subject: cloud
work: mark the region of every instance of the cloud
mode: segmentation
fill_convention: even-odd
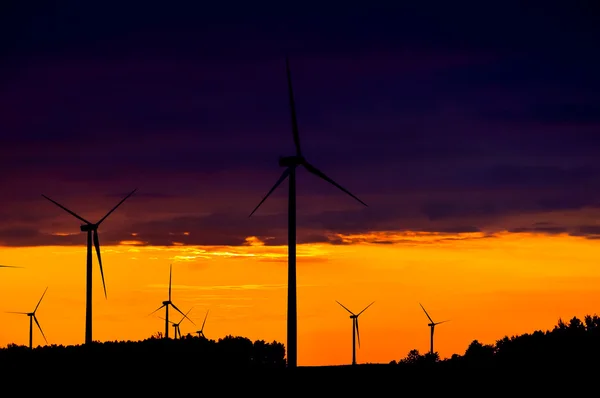
[[[367,235],[384,231],[408,231],[450,234],[474,233],[504,230],[517,232],[532,231],[552,234],[566,232],[587,236],[596,235],[592,226],[582,227],[582,218],[600,216],[598,201],[586,194],[585,189],[570,188],[564,191],[540,184],[541,197],[522,188],[498,192],[479,190],[469,198],[460,193],[450,194],[441,192],[433,202],[419,195],[387,196],[385,203],[374,203],[373,207],[342,210],[329,210],[325,200],[314,206],[306,204],[298,215],[297,240],[298,244],[311,243],[341,244],[347,242],[340,240],[339,235]],[[100,240],[103,245],[150,246],[212,246],[257,248],[287,245],[287,216],[284,208],[267,214],[250,217],[246,214],[233,211],[208,213],[204,215],[174,215],[153,213],[154,221],[137,216],[138,209],[133,208],[127,213],[115,218],[99,229]],[[50,221],[0,229],[0,243],[7,246],[58,245],[82,245],[85,239],[74,220],[63,224]],[[233,251],[222,255],[241,258],[247,254]],[[386,244],[387,238],[377,237],[377,242]],[[64,214],[64,222],[69,221],[69,214]],[[185,261],[185,253],[180,260]]]
[[[275,289],[282,289],[287,288],[287,285],[281,284],[275,284],[271,285],[265,284],[254,285],[250,284],[246,284],[244,285],[219,285],[209,286],[187,285],[172,285],[172,289],[179,290],[193,290],[204,291],[202,290],[210,291],[231,290],[235,291],[244,290],[252,290]],[[168,289],[168,285],[150,285],[147,287],[154,289]]]
[[[591,15],[548,5],[543,15],[517,3],[497,9],[493,18],[473,16],[478,6],[462,12],[454,4],[432,9],[417,5],[347,7],[342,16],[336,7],[322,6],[319,14],[305,9],[280,20],[277,10],[228,10],[222,22],[199,24],[193,12],[183,15],[160,9],[161,24],[127,19],[134,9],[120,5],[120,13],[89,13],[86,26],[73,26],[66,17],[86,10],[81,4],[36,17],[16,6],[5,25],[21,45],[8,49],[0,103],[5,115],[0,122],[0,184],[5,188],[0,199],[0,244],[11,246],[48,245],[80,245],[85,241],[77,220],[39,196],[43,193],[94,222],[134,187],[140,190],[101,225],[99,238],[104,245],[154,246],[279,246],[287,244],[286,183],[251,218],[247,216],[281,173],[277,156],[293,152],[282,52],[289,49],[303,152],[310,161],[370,205],[365,209],[331,186],[300,169],[297,176],[298,243],[345,244],[363,242],[389,244],[397,241],[384,233],[412,231],[443,234],[484,233],[501,230],[577,234],[591,238],[597,236],[588,220],[598,216],[600,185],[597,93],[600,87],[596,72],[600,67],[591,56]],[[225,9],[210,5],[222,19]],[[244,253],[232,251],[226,255],[243,257]],[[278,256],[262,261],[284,261]],[[335,25],[327,15],[336,14]]]

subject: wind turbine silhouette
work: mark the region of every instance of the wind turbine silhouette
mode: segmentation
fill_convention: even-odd
[[[79,229],[83,232],[87,232],[87,249],[86,272],[86,313],[85,336],[85,343],[88,344],[92,342],[92,255],[92,240],[96,251],[103,284],[105,298],[107,298],[106,288],[104,278],[100,249],[100,245],[97,231],[101,223],[123,203],[127,199],[138,189],[136,188],[124,198],[96,223],[92,223],[73,212],[57,202],[42,194],[42,196],[84,223]]]
[[[374,302],[370,304],[357,314],[355,314],[337,300],[335,301],[352,315],[349,316],[352,320],[352,365],[356,365],[356,340],[358,340],[358,345],[360,349],[360,339],[358,322],[358,318],[365,310],[371,306]]]
[[[195,323],[185,315],[171,300],[172,287],[172,263],[170,266],[169,288],[168,291],[168,300],[162,302],[161,306],[149,314],[150,315],[156,312],[165,306],[165,318],[160,318],[165,320],[165,338],[169,338],[169,305],[173,307],[177,311],[182,314],[182,315],[193,323]]]
[[[197,334],[198,332],[198,337],[203,337],[205,338],[203,331],[206,321],[209,312],[207,309],[207,312],[205,316],[204,321],[203,321],[201,329],[196,332]]]
[[[24,314],[28,316],[29,318],[29,348],[32,349],[32,342],[33,326],[33,322],[34,320],[46,342],[47,343],[48,343],[46,338],[40,325],[35,314],[48,288],[49,287],[47,287],[42,295],[35,308],[33,312],[28,313],[24,312],[13,312],[9,311],[9,313],[20,314]]]
[[[335,186],[365,206],[366,204],[307,161],[302,154],[300,144],[299,133],[294,100],[290,69],[288,57],[286,55],[286,69],[293,138],[297,154],[279,158],[279,167],[286,167],[280,178],[250,214],[251,217],[261,205],[284,180],[289,177],[288,216],[288,288],[287,311],[287,366],[291,368],[297,368],[297,308],[296,285],[296,167],[302,166],[311,173]]]
[[[189,319],[195,326],[195,323],[189,318],[187,318],[187,314],[192,310],[190,308],[184,315],[178,323],[172,322],[173,321],[169,321],[167,322],[171,323],[174,328],[174,339],[178,339],[177,338],[181,339],[180,325],[186,318]],[[159,317],[160,318],[164,320],[165,320],[165,318]]]
[[[419,303],[421,307],[430,321],[431,322],[427,325],[430,327],[430,353],[433,354],[434,352],[434,334],[435,326],[445,322],[448,322],[450,320],[446,320],[438,322],[434,322],[427,312],[423,306]]]

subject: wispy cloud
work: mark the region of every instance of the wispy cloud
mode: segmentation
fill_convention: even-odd
[[[212,285],[208,286],[177,284],[173,284],[171,289],[177,290],[200,291],[249,291],[268,290],[287,289],[287,284],[251,284],[229,285]],[[147,288],[154,289],[158,289],[163,290],[168,289],[168,284],[150,284]],[[308,284],[300,284],[297,286],[308,287],[317,287],[320,285]]]

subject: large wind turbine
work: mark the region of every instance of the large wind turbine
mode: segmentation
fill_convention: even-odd
[[[169,331],[169,305],[173,307],[173,308],[184,316],[184,318],[188,318],[193,324],[193,321],[187,317],[187,315],[177,308],[177,307],[171,300],[171,296],[172,288],[171,290],[172,274],[172,263],[170,266],[169,289],[168,287],[168,300],[162,302],[162,305],[151,313],[149,315],[153,314],[165,306],[165,318],[161,318],[165,320],[165,338],[169,337],[168,329]]]
[[[192,310],[190,308],[184,315],[179,322],[175,323],[176,322],[169,321],[167,322],[171,323],[174,329],[174,339],[178,339],[177,338],[181,339],[180,325],[186,318],[195,325],[195,323],[189,318],[187,318],[187,314]],[[165,318],[160,317],[161,319],[166,320]]]
[[[287,318],[287,367],[296,368],[297,364],[297,310],[296,287],[296,168],[301,165],[311,173],[333,185],[352,197],[365,206],[366,204],[307,161],[301,151],[299,136],[299,132],[296,115],[289,62],[286,56],[286,69],[293,138],[297,154],[279,158],[279,166],[285,169],[277,182],[255,208],[250,215],[254,214],[261,205],[284,180],[289,177],[288,218],[288,285]]]
[[[204,321],[203,321],[201,329],[196,332],[197,334],[198,332],[198,337],[203,337],[205,338],[203,331],[206,321],[209,311],[208,309],[207,312],[205,316]]]
[[[28,316],[29,318],[29,348],[32,349],[32,342],[33,326],[33,322],[34,320],[46,342],[47,343],[48,343],[46,338],[40,325],[35,314],[48,288],[49,287],[47,287],[42,295],[35,308],[33,312],[28,313],[24,312],[8,312],[11,313],[20,314],[24,314]]]
[[[434,352],[434,330],[436,325],[449,321],[450,320],[446,320],[438,322],[434,322],[427,312],[423,306],[419,303],[421,307],[430,321],[431,322],[427,325],[430,327],[430,353],[433,354]]]
[[[101,223],[138,189],[134,189],[105,215],[96,223],[92,223],[83,218],[72,211],[63,206],[57,202],[42,194],[42,196],[84,223],[79,229],[83,232],[87,232],[87,249],[86,272],[86,313],[85,336],[85,343],[88,344],[92,342],[92,256],[92,240],[96,251],[104,290],[105,298],[107,298],[106,288],[104,278],[100,249],[100,245],[98,235],[98,229]]]
[[[350,313],[350,317],[352,320],[352,365],[356,365],[356,340],[358,340],[358,345],[360,348],[360,338],[358,322],[358,318],[365,310],[371,306],[374,302],[370,304],[357,314],[355,314],[342,304],[336,300],[336,302]]]

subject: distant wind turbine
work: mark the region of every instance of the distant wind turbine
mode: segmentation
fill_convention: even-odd
[[[24,312],[8,312],[11,313],[20,314],[24,314],[28,316],[29,318],[29,348],[32,349],[33,322],[34,320],[46,342],[47,343],[48,343],[46,338],[41,327],[35,314],[48,288],[49,287],[47,287],[42,295],[35,308],[33,312],[28,313]]]
[[[430,321],[431,322],[427,325],[430,327],[430,353],[433,354],[434,352],[434,334],[435,326],[445,322],[448,322],[450,320],[446,320],[438,322],[434,322],[427,312],[423,306],[419,303],[421,307]]]
[[[207,312],[205,316],[204,321],[203,321],[201,329],[196,332],[197,334],[198,332],[198,337],[203,337],[205,338],[203,331],[206,321],[209,312],[207,309]]]
[[[107,298],[106,288],[104,278],[100,249],[100,245],[98,235],[98,229],[101,223],[138,189],[134,189],[105,215],[96,223],[92,223],[73,212],[57,202],[42,194],[42,196],[84,223],[79,229],[83,232],[87,232],[87,250],[86,273],[86,313],[85,336],[85,343],[89,345],[92,341],[92,259],[93,255],[92,250],[92,240],[96,251],[103,284],[105,298]]]
[[[165,309],[165,318],[160,318],[165,320],[165,338],[169,338],[169,306],[171,306],[180,313],[191,322],[194,323],[191,319],[188,318],[186,314],[185,314],[180,310],[178,308],[171,300],[172,284],[172,263],[170,266],[169,289],[168,287],[168,300],[162,302],[162,305],[151,313],[149,315],[153,314],[164,307]]]
[[[296,285],[296,168],[301,165],[308,171],[338,188],[365,206],[366,204],[307,161],[302,154],[300,145],[298,124],[296,114],[289,61],[286,56],[286,68],[293,137],[297,154],[279,158],[279,167],[286,167],[280,178],[252,212],[251,217],[261,205],[284,180],[289,177],[288,216],[288,288],[287,311],[287,366],[291,368],[297,368],[297,308]]]
[[[352,320],[352,365],[356,365],[356,340],[358,340],[358,345],[360,349],[360,336],[359,331],[358,318],[365,310],[371,306],[374,302],[370,304],[357,314],[355,314],[337,300],[335,301],[352,315],[349,316]]]
[[[177,338],[181,339],[180,325],[186,318],[189,319],[195,326],[195,323],[189,318],[187,318],[187,314],[192,310],[190,308],[184,315],[179,322],[175,323],[176,322],[169,321],[167,322],[171,323],[174,329],[174,339],[178,339]],[[165,318],[159,317],[160,318],[164,320],[166,320]]]

